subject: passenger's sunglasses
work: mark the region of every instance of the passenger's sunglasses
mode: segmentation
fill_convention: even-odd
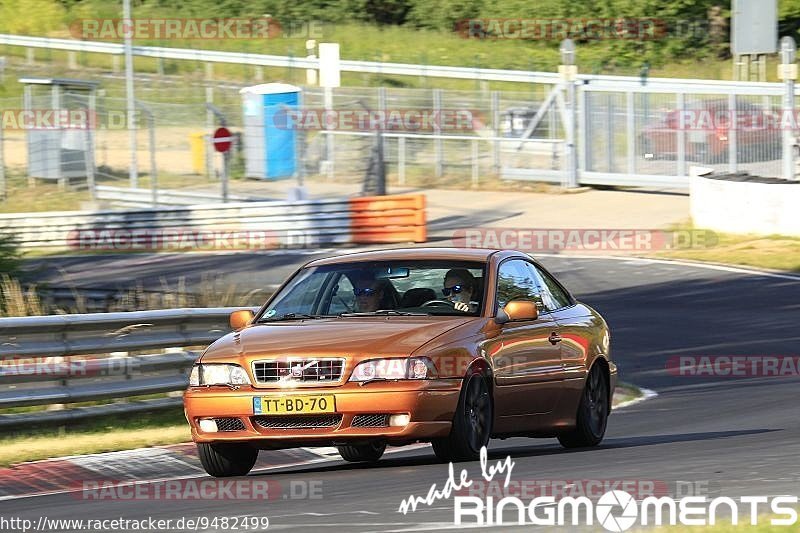
[[[454,294],[459,294],[466,288],[462,286],[462,285],[458,284],[451,287],[444,287],[442,290],[443,295],[446,296],[450,296],[451,292]]]
[[[363,296],[371,296],[377,292],[375,289],[371,288],[354,288],[353,292],[356,297]]]

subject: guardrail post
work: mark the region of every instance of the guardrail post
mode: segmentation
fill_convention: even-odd
[[[26,49],[26,64],[30,66],[34,65],[35,61],[35,55],[34,48],[30,47],[29,47],[27,48]]]

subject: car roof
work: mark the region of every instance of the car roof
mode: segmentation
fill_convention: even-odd
[[[310,262],[305,266],[319,266],[343,263],[395,260],[442,260],[486,262],[492,255],[499,252],[504,254],[519,253],[517,252],[494,249],[443,247],[417,247],[413,248],[398,248],[366,251],[344,254],[326,258],[317,259]]]

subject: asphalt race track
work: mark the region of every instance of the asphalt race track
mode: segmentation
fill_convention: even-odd
[[[548,256],[540,259],[581,299],[601,311],[611,327],[613,352],[623,380],[656,391],[659,396],[612,413],[603,445],[591,450],[564,451],[555,439],[491,441],[490,463],[510,455],[515,463],[511,480],[633,480],[653,482],[675,495],[678,488],[691,486],[706,496],[800,495],[800,415],[797,404],[799,380],[795,377],[704,377],[675,375],[665,370],[669,357],[692,355],[800,355],[800,278],[760,275],[665,262]],[[445,499],[406,515],[397,512],[401,501],[410,495],[425,496],[432,483],[441,487],[447,477],[447,466],[437,463],[428,447],[388,455],[376,466],[368,467],[333,461],[252,475],[286,486],[308,482],[321,485],[321,499],[281,497],[274,500],[102,501],[88,501],[73,493],[1,501],[0,516],[66,518],[171,518],[208,516],[268,516],[271,530],[318,531],[408,531],[453,528],[453,501]],[[158,264],[146,263],[126,276],[146,278],[151,272],[233,271],[255,283],[275,283],[273,265],[282,275],[309,256],[243,254],[198,256],[157,256]],[[112,281],[114,274],[102,258],[95,258],[93,282]],[[473,479],[480,479],[480,468],[477,463],[464,465]],[[65,271],[79,276],[78,267],[65,261]]]

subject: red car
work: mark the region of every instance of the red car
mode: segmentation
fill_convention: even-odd
[[[639,150],[646,159],[676,158],[678,154],[678,132],[684,130],[685,160],[709,164],[724,162],[728,160],[731,124],[736,119],[736,144],[738,161],[772,160],[781,158],[781,137],[780,110],[768,109],[745,101],[737,100],[736,113],[731,113],[727,99],[714,99],[695,102],[687,107],[681,123],[681,110],[669,110],[656,122],[644,126],[639,138]]]

